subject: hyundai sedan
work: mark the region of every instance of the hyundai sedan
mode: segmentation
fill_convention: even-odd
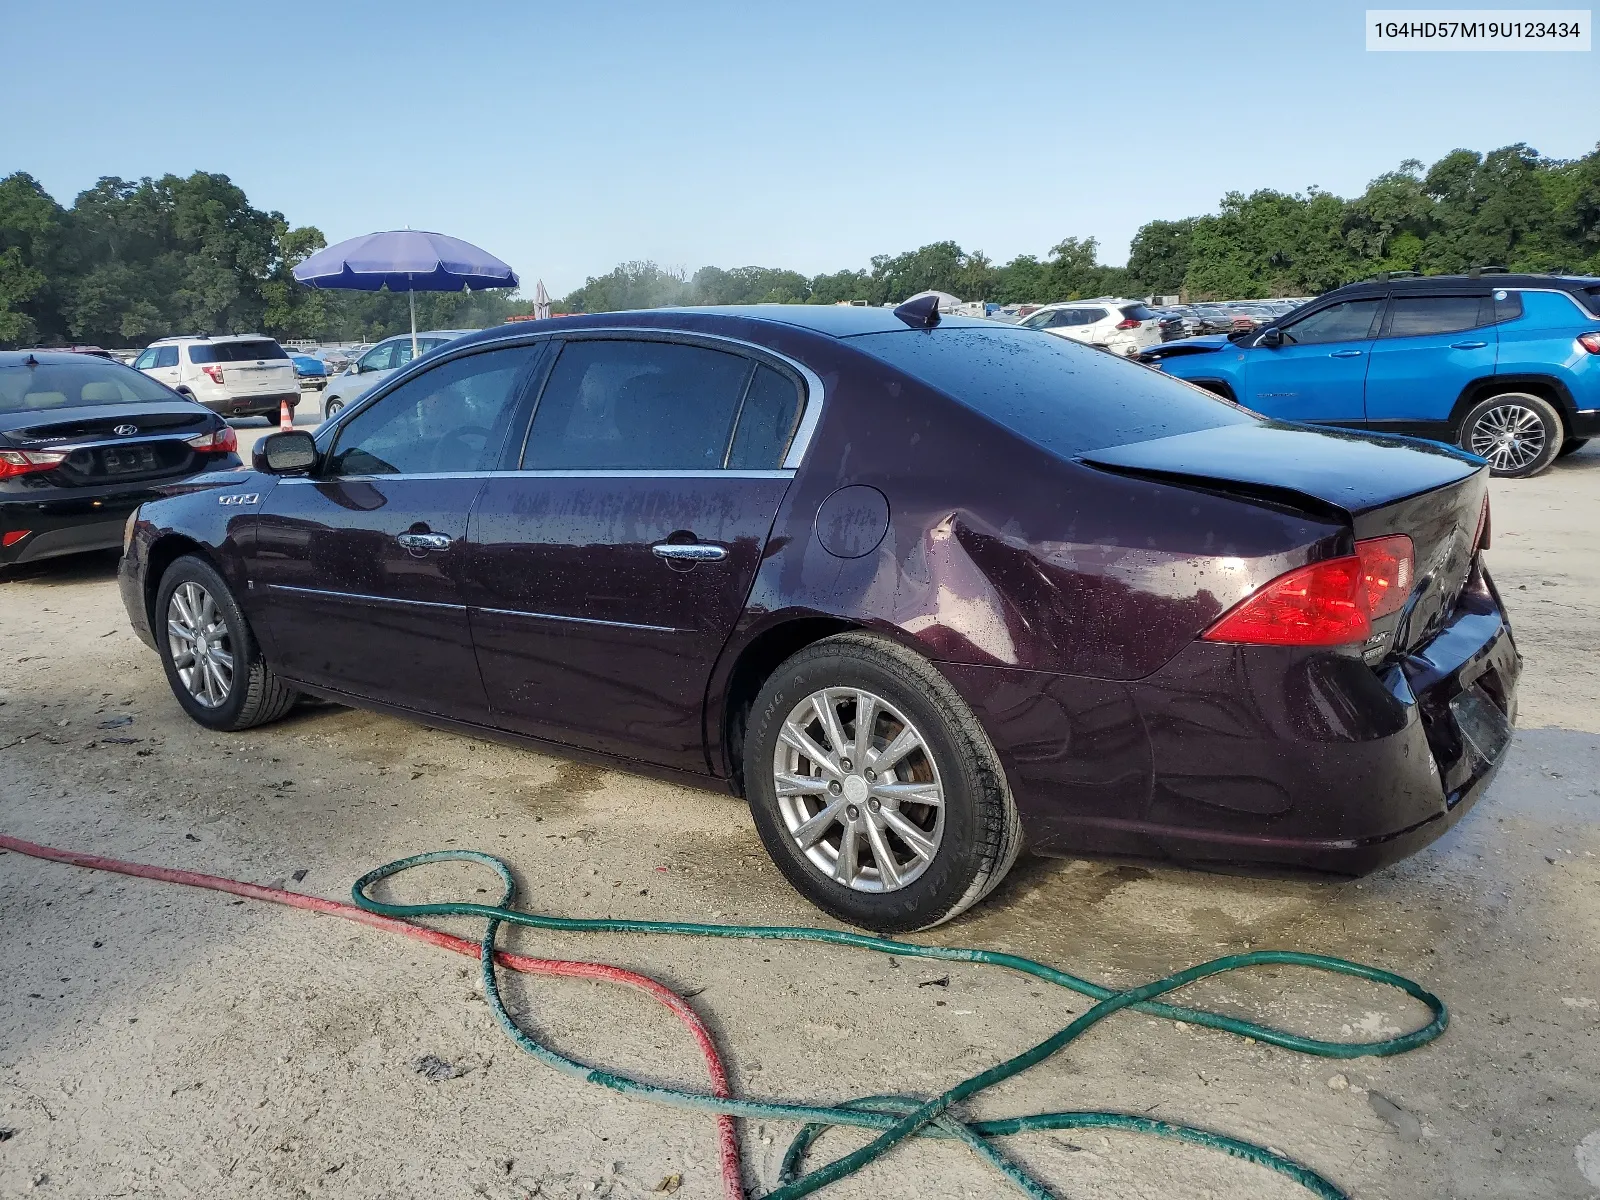
[[[1153,370],[1043,332],[960,318],[912,303],[897,310],[772,305],[581,316],[482,331],[412,363],[315,431],[276,432],[257,444],[253,472],[216,475],[141,508],[120,568],[132,626],[159,655],[178,704],[205,727],[236,731],[279,717],[306,694],[742,796],[778,869],[821,909],[851,924],[897,932],[944,922],[990,893],[1024,845],[1048,854],[1136,856],[1219,868],[1341,875],[1366,873],[1418,849],[1456,823],[1488,786],[1510,737],[1520,659],[1481,553],[1489,539],[1486,466],[1438,444],[1275,423]]]

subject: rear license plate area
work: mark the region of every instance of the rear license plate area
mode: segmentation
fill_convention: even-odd
[[[1497,761],[1510,741],[1511,723],[1506,713],[1481,686],[1474,684],[1450,700],[1449,708],[1465,749],[1477,765],[1490,765]]]
[[[140,446],[106,450],[102,452],[102,462],[108,475],[134,474],[156,470],[162,465],[153,446]]]

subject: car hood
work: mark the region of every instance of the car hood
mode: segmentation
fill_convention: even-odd
[[[208,412],[195,402],[174,395],[171,401],[152,400],[121,404],[103,404],[10,410],[0,410],[0,438],[24,442],[59,440],[63,438],[106,436],[118,424],[141,426],[146,419],[151,420],[152,432],[187,424],[184,417],[198,422]]]
[[[1211,334],[1173,340],[1151,348],[1146,357],[1160,357],[1172,354],[1195,353],[1228,349],[1234,345],[1225,334]]]
[[[1481,460],[1443,445],[1419,440],[1268,421],[1224,426],[1079,454],[1078,461],[1120,473],[1214,485],[1271,499],[1301,498],[1353,517],[1402,499],[1458,482],[1485,468]]]

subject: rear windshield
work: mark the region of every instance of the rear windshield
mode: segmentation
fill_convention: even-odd
[[[272,359],[288,359],[288,355],[279,344],[271,340],[212,343],[195,343],[188,348],[191,362],[198,364],[252,361]]]
[[[1246,411],[1156,371],[1051,334],[1000,326],[992,330],[963,327],[920,332],[868,334],[848,339],[851,344],[944,393],[1051,452],[1066,457],[1103,448],[1260,420]]]
[[[1124,318],[1133,320],[1144,321],[1158,318],[1158,314],[1143,304],[1139,303],[1120,307],[1120,311]]]
[[[30,367],[21,363],[0,365],[0,412],[58,409],[78,406],[175,400],[175,394],[142,373],[102,360],[86,358],[82,361],[63,364],[48,363]]]

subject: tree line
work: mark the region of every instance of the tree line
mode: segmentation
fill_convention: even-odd
[[[895,302],[926,288],[996,303],[1046,302],[1095,295],[1180,295],[1191,300],[1311,295],[1381,271],[1454,272],[1489,264],[1522,271],[1600,273],[1600,148],[1577,160],[1553,160],[1520,143],[1485,153],[1456,149],[1428,167],[1413,159],[1371,181],[1362,195],[1348,200],[1324,191],[1227,193],[1214,214],[1149,221],[1135,234],[1126,267],[1103,265],[1095,238],[1066,237],[1042,257],[1024,254],[1002,264],[949,240],[870,260],[868,267],[812,276],[784,268],[707,266],[691,274],[643,261],[623,263],[556,302],[556,311],[591,312],[669,305],[759,303]],[[0,346],[86,342],[129,347],[173,333],[265,332],[283,338],[376,339],[410,327],[405,295],[314,291],[294,283],[291,268],[326,243],[321,231],[251,207],[244,192],[223,175],[204,173],[131,181],[105,177],[64,208],[28,174],[0,178]],[[531,310],[525,298],[495,292],[417,294],[418,322],[428,328],[485,326]]]

